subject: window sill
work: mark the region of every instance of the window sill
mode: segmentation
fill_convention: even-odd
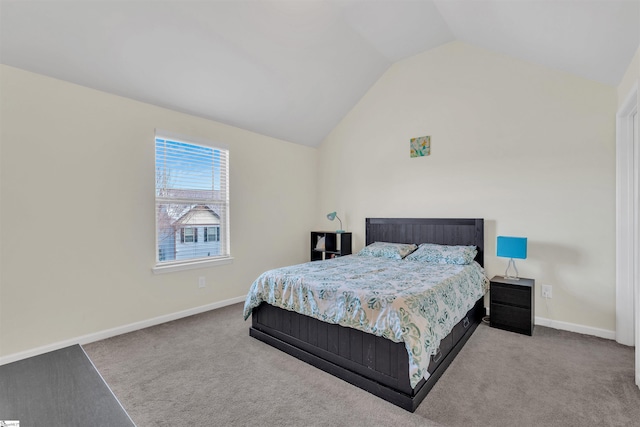
[[[169,273],[179,271],[203,268],[211,267],[230,264],[232,263],[233,259],[232,257],[220,257],[222,258],[208,259],[201,259],[190,261],[183,261],[168,263],[157,264],[152,270],[154,274],[158,274]]]

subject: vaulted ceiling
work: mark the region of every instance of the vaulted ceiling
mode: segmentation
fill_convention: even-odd
[[[203,117],[296,143],[316,147],[386,70],[396,61],[455,40],[457,40],[614,86],[618,84],[640,43],[640,0],[406,0],[154,1],[58,1],[0,0],[0,61],[4,64],[179,111]]]

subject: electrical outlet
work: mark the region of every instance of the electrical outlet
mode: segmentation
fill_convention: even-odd
[[[206,277],[204,276],[200,276],[198,280],[198,288],[206,288]]]
[[[545,298],[552,298],[552,286],[550,285],[543,285],[542,288],[542,297]]]

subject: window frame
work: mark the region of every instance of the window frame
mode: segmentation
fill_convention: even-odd
[[[164,203],[170,203],[170,199],[158,197],[156,185],[154,188],[154,195],[155,259],[155,265],[151,268],[155,274],[162,273],[230,264],[233,260],[231,254],[229,184],[229,159],[230,151],[227,145],[210,141],[205,139],[178,134],[158,129],[155,129],[155,134],[153,139],[154,155],[154,175],[156,175],[156,139],[160,139],[205,147],[224,151],[226,163],[222,170],[226,171],[224,178],[220,182],[224,187],[224,193],[227,200],[221,204],[225,218],[218,226],[218,240],[223,247],[224,255],[212,257],[196,258],[164,261],[160,259],[158,212],[158,205]],[[180,228],[180,242],[184,240],[183,229],[188,228],[194,229],[194,243],[197,242],[197,226],[184,226]],[[202,203],[194,200],[193,203]],[[226,233],[223,239],[222,233]]]

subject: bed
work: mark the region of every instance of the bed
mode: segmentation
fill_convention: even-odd
[[[410,348],[419,349],[421,345],[410,344],[410,339],[403,340],[405,328],[378,328],[369,326],[360,330],[350,326],[349,322],[335,320],[324,311],[317,310],[313,301],[313,310],[300,310],[304,315],[293,310],[309,304],[304,295],[299,298],[301,302],[277,307],[266,302],[267,297],[255,299],[256,280],[245,302],[245,317],[252,316],[250,335],[306,362],[411,412],[415,410],[464,345],[484,316],[483,294],[486,289],[463,304],[457,303],[464,311],[451,316],[446,325],[446,331],[439,330],[438,341],[433,345],[423,347],[432,349],[419,357]],[[366,246],[376,242],[407,243],[434,243],[442,245],[474,245],[477,249],[473,264],[483,265],[484,253],[484,219],[366,218]],[[337,271],[333,278],[341,277],[340,268],[349,263],[347,257],[343,259],[318,261],[302,267],[292,267],[294,272],[296,268]],[[381,271],[387,268],[380,258]],[[359,316],[366,316],[359,305]],[[412,261],[398,261],[406,264]],[[482,279],[487,282],[483,272]]]

